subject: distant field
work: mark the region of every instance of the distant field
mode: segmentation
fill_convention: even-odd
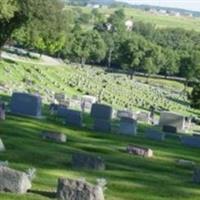
[[[155,15],[148,12],[143,11],[138,9],[130,8],[124,8],[127,18],[131,18],[131,17],[136,21],[142,21],[148,23],[152,23],[156,25],[161,28],[171,27],[174,28],[183,28],[189,30],[191,30],[200,31],[200,18],[196,18],[182,17],[169,16]],[[114,12],[117,9],[106,8],[102,8],[98,10],[106,15],[108,15]],[[91,12],[92,9],[90,8],[82,7],[80,8],[86,12]]]

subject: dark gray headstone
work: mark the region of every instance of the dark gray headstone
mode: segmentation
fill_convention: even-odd
[[[31,182],[28,177],[27,174],[8,168],[9,167],[0,166],[0,191],[5,192],[18,193],[23,194],[27,192],[27,190],[31,188]]]
[[[165,134],[164,133],[154,129],[149,129],[145,132],[145,136],[150,139],[160,141],[164,141],[165,139]]]
[[[0,107],[0,120],[5,120],[5,110]]]
[[[193,177],[192,178],[194,183],[199,184],[200,184],[200,168],[195,168],[193,172]]]
[[[69,109],[63,107],[59,107],[57,113],[58,116],[64,118],[67,125],[78,126],[78,127],[82,127],[82,113],[79,111],[77,111]]]
[[[182,136],[181,139],[181,143],[187,146],[193,147],[200,148],[200,137],[198,136]]]
[[[105,169],[105,165],[104,160],[100,157],[82,153],[74,153],[72,156],[72,166],[75,168],[82,168],[96,170],[103,170]]]
[[[11,111],[13,114],[29,116],[36,117],[41,117],[42,107],[42,102],[40,97],[38,96],[25,93],[13,93],[11,100]]]
[[[122,119],[121,117],[120,124],[119,132],[120,134],[129,135],[136,135],[137,133],[137,121],[131,118],[129,118],[123,117]]]
[[[43,131],[42,134],[42,138],[46,140],[49,140],[57,142],[64,143],[66,142],[67,138],[65,134],[56,132],[48,131]]]
[[[88,183],[82,180],[63,179],[60,178],[58,181],[57,194],[57,198],[60,200],[104,200],[104,196],[103,191],[101,187],[97,185],[96,186]]]
[[[200,137],[200,133],[193,133],[192,135],[196,137]]]
[[[177,133],[177,128],[173,126],[165,125],[164,125],[162,130],[164,131],[162,132],[171,133]]]
[[[92,105],[91,116],[92,118],[97,119],[107,120],[111,120],[112,116],[112,111],[113,113],[112,107],[107,105],[101,104],[96,104],[96,103]]]
[[[95,131],[102,132],[110,132],[111,130],[111,122],[106,120],[98,119],[94,119],[94,122],[93,127]]]

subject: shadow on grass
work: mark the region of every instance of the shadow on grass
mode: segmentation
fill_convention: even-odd
[[[34,194],[40,195],[51,199],[55,199],[56,197],[56,192],[41,191],[39,190],[30,190],[27,192]]]

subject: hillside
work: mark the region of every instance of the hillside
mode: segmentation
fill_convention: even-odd
[[[133,80],[126,75],[119,73],[110,73],[101,68],[87,66],[83,68],[77,65],[46,66],[35,64],[28,64],[10,61],[1,61],[0,74],[0,89],[3,90],[6,94],[10,94],[15,90],[42,94],[44,102],[53,102],[55,92],[62,92],[70,97],[74,95],[89,94],[97,96],[97,98],[101,92],[101,97],[102,101],[112,105],[115,109],[121,109],[128,108],[132,110],[148,110],[151,105],[154,105],[158,111],[163,109],[167,110],[174,111],[188,115],[194,115],[200,112],[198,110],[194,110],[189,107],[189,103],[186,99],[186,93],[183,92],[184,88],[183,84],[175,81],[156,79],[150,79],[148,85],[146,82],[146,78],[138,77],[134,77]]]
[[[8,160],[11,167],[21,170],[26,170],[33,167],[37,169],[36,177],[33,182],[33,186],[27,195],[15,195],[7,193],[0,193],[0,199],[7,200],[41,200],[56,199],[55,194],[58,177],[76,178],[85,177],[87,181],[94,183],[97,178],[105,178],[107,182],[107,188],[105,192],[105,199],[108,200],[176,200],[200,200],[200,196],[199,186],[195,185],[191,182],[193,169],[190,167],[183,167],[176,164],[176,159],[186,159],[200,164],[200,160],[199,156],[200,150],[187,147],[181,145],[178,137],[169,137],[163,142],[158,142],[149,140],[144,137],[144,132],[151,125],[143,124],[139,124],[138,133],[138,137],[129,137],[118,135],[115,130],[110,134],[97,133],[91,130],[91,120],[87,114],[84,115],[85,128],[80,129],[64,125],[53,117],[51,117],[44,106],[44,112],[47,118],[42,120],[38,120],[8,115],[6,121],[1,122],[0,131],[0,137],[3,141],[7,150],[0,153],[1,160]],[[77,66],[46,66],[34,64],[15,63],[10,61],[1,61],[0,74],[1,91],[0,94],[4,100],[9,100],[10,96],[11,90],[34,92],[39,91],[43,97],[45,102],[49,101],[53,91],[58,92],[64,92],[70,96],[75,94],[80,95],[90,91],[93,95],[103,83],[109,85],[105,89],[108,103],[115,97],[117,103],[120,98],[125,101],[131,96],[152,101],[151,97],[147,98],[150,93],[154,91],[153,98],[157,93],[156,100],[158,104],[162,99],[162,93],[154,92],[155,88],[149,89],[152,87],[142,83],[145,79],[135,77],[133,81],[128,79],[125,75],[115,74],[105,72],[101,69],[87,67],[83,69]],[[73,152],[86,152],[101,156],[105,159],[107,168],[102,172],[86,170],[76,170],[71,167],[71,157]],[[151,159],[127,154],[124,150],[128,144],[135,144],[150,148],[154,151],[154,157]],[[53,130],[61,132],[67,135],[68,139],[67,144],[60,144],[41,140],[41,130]],[[178,82],[158,80],[150,80],[151,83],[164,85],[171,90],[175,87],[181,91],[184,86]],[[190,109],[179,101],[169,100],[170,104],[186,113],[199,112]],[[121,104],[116,104],[115,107],[120,107]],[[132,84],[134,92],[130,87]],[[114,77],[118,76],[117,81]],[[128,96],[124,95],[126,91]],[[124,91],[121,89],[125,87]]]

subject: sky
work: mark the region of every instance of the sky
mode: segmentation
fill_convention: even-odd
[[[154,5],[164,7],[168,7],[181,8],[189,10],[198,11],[200,11],[200,0],[117,0],[120,1],[127,2],[135,4],[141,4]]]

